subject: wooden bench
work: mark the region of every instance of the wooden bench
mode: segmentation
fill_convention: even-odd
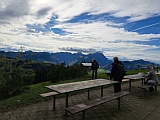
[[[53,111],[55,108],[55,103],[56,95],[60,94],[57,92],[47,92],[49,93],[38,94],[42,97],[45,98],[46,97],[53,96]]]
[[[129,79],[125,78],[121,80],[123,81],[121,82],[129,82]]]
[[[153,85],[149,85],[145,84],[140,87],[139,88],[143,89],[144,97],[146,97],[146,90],[150,87],[154,87],[156,92],[157,92],[157,85],[159,84]]]
[[[83,103],[68,107],[69,108],[65,108],[66,111],[72,114],[76,114],[77,113],[82,112],[82,118],[85,119],[85,111],[88,109],[99,105],[110,101],[116,99],[118,99],[118,109],[120,109],[120,98],[124,96],[129,94],[129,92],[123,91],[121,92],[120,92],[109,95],[99,98],[87,101],[86,103]]]

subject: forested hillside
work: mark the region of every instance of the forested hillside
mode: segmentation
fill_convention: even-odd
[[[54,82],[82,77],[86,76],[87,75],[87,71],[84,67],[84,66],[80,64],[76,64],[71,66],[66,66],[65,63],[57,64],[56,65],[51,63],[39,62],[38,62],[31,60],[20,59],[14,58],[14,59],[1,56],[0,59],[0,95],[1,93],[0,99],[6,98],[12,96],[19,94],[27,89],[29,89],[29,85],[47,81]]]

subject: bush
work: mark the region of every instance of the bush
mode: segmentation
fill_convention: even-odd
[[[20,68],[12,68],[9,72],[5,72],[1,75],[4,75],[1,77],[0,90],[0,95],[1,93],[0,99],[4,98],[8,98],[8,97],[16,95],[20,93],[29,87],[26,87],[31,84],[32,84],[32,82],[34,78],[34,76],[33,72],[31,76],[31,71],[23,69],[19,67]]]
[[[86,68],[85,70],[84,66],[77,64],[70,66],[65,67],[65,65],[63,62],[62,64],[56,65],[52,67],[48,73],[47,77],[48,79],[49,80],[54,83],[57,82],[62,81],[60,80],[65,80],[78,78],[86,76],[88,74]]]

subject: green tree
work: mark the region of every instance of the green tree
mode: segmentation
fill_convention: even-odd
[[[6,59],[4,58],[6,60],[2,66],[0,70],[1,75],[0,80],[0,95],[1,93],[0,99],[5,98],[16,95],[20,93],[26,89],[28,85],[32,84],[33,80],[34,82],[34,77],[35,75],[33,70],[31,70],[25,69],[20,66],[19,67],[15,67],[15,64],[13,64],[13,60]]]

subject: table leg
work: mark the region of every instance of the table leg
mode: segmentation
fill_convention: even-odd
[[[118,110],[120,110],[120,99],[122,98],[118,98]]]
[[[129,92],[131,92],[131,79],[129,79]]]
[[[70,93],[66,93],[66,106],[64,107],[68,108],[68,94]],[[66,110],[65,112],[65,116],[68,116],[68,112]]]
[[[142,78],[142,85],[144,85],[145,79],[146,78]]]
[[[55,102],[56,96],[54,94],[53,99],[53,110],[55,110]]]
[[[90,89],[88,89],[88,99],[90,99],[89,96]]]
[[[101,97],[103,97],[103,86],[101,86]]]

